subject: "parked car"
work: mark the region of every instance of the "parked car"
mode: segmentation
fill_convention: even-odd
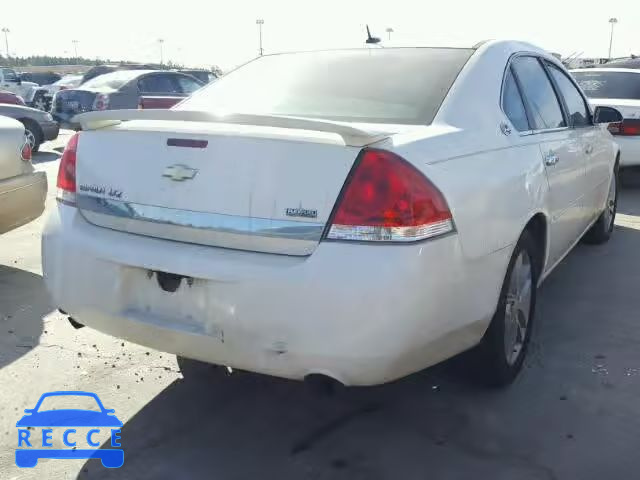
[[[33,82],[23,81],[14,69],[0,66],[0,89],[8,91],[22,97],[28,106],[32,101],[36,90],[38,86],[37,84]]]
[[[78,87],[82,80],[83,76],[78,74],[74,75],[67,75],[54,83],[37,89],[32,104],[33,107],[41,110],[50,111],[51,109],[51,102],[53,97],[58,91]]]
[[[67,89],[56,93],[52,102],[51,112],[55,119],[77,129],[77,125],[70,120],[79,113],[96,110],[129,109],[137,109],[140,96],[155,96],[186,97],[203,86],[202,82],[188,75],[175,72],[165,71],[135,70],[123,70],[98,76],[84,83],[76,89]]]
[[[6,105],[0,104],[0,116],[4,116],[12,118],[19,121],[24,127],[24,134],[27,142],[33,152],[37,152],[43,142],[56,139],[59,133],[59,126],[49,113],[36,109],[28,107],[15,105]]]
[[[11,92],[5,91],[0,90],[0,104],[8,104],[25,106],[24,100],[19,96]]]
[[[616,212],[618,148],[604,125],[596,124],[585,97],[557,58],[526,43],[492,41],[475,48],[387,48],[297,53],[259,57],[200,90],[173,109],[93,112],[76,117],[83,130],[72,137],[61,159],[58,181],[59,201],[51,213],[42,236],[44,279],[55,303],[78,322],[122,338],[201,361],[295,379],[321,374],[352,386],[389,382],[473,348],[472,365],[490,385],[508,385],[521,368],[531,335],[538,286],[581,238],[596,244],[609,240]],[[599,106],[596,118],[608,114],[615,120],[615,110]]]
[[[621,167],[634,166],[640,165],[640,70],[625,68],[591,68],[574,70],[570,71],[589,99],[590,103],[595,106],[608,106],[617,109],[624,116],[622,122],[610,124],[609,129],[614,136],[621,150],[620,163]]]
[[[40,216],[44,209],[47,187],[47,181],[45,172],[35,172],[31,162],[31,149],[25,141],[24,128],[22,124],[10,118],[0,116],[0,233],[4,233],[27,223]]]
[[[50,85],[56,82],[62,78],[62,76],[54,72],[23,72],[19,74],[22,81],[33,82],[40,86]]]

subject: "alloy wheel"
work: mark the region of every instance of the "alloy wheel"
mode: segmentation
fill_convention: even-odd
[[[521,251],[516,259],[511,274],[506,299],[506,309],[504,319],[504,345],[507,362],[510,366],[515,364],[521,353],[525,343],[530,318],[533,281],[532,268],[530,258],[526,251]]]

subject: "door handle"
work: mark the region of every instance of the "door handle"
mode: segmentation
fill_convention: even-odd
[[[559,159],[559,157],[552,150],[545,155],[544,162],[546,166],[552,166],[558,163]]]
[[[593,145],[590,144],[586,146],[585,151],[586,154],[589,155],[593,152]]]

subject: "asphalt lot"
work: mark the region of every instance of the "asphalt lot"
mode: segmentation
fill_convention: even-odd
[[[640,189],[622,191],[616,230],[610,243],[597,247],[579,245],[548,279],[540,292],[533,344],[524,373],[508,391],[490,391],[473,385],[446,364],[382,387],[343,390],[331,397],[318,396],[303,384],[242,373],[229,376],[217,368],[194,369],[183,378],[174,356],[111,338],[86,328],[75,331],[52,306],[42,285],[39,235],[42,219],[0,237],[0,478],[100,478],[334,479],[568,479],[637,478],[640,464],[637,452],[640,436],[640,328],[638,315],[640,275]],[[126,461],[121,469],[105,469],[98,460],[44,460],[35,469],[18,469],[13,463],[18,434],[15,425],[24,408],[32,408],[41,393],[54,390],[84,390],[96,392],[125,424],[121,432]],[[45,145],[33,162],[49,175],[52,208],[59,142]]]

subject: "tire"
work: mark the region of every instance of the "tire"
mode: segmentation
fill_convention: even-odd
[[[496,312],[480,344],[472,353],[471,359],[474,363],[471,366],[482,384],[492,387],[505,387],[514,381],[522,367],[531,337],[537,293],[537,283],[539,275],[536,259],[539,251],[530,233],[526,230],[520,238],[513,252],[501,290]],[[511,301],[515,294],[520,297],[520,301]]]
[[[617,208],[619,185],[619,174],[617,164],[612,176],[605,207],[605,209],[594,224],[584,236],[584,242],[588,244],[602,244],[608,241],[613,231]]]
[[[43,136],[38,125],[34,122],[30,120],[22,120],[23,125],[25,129],[25,139],[31,144],[32,152],[34,153],[38,152],[43,139]]]

